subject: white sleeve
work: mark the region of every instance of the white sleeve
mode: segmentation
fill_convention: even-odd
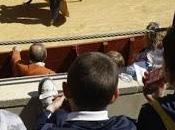
[[[24,124],[20,118],[20,117],[15,114],[5,110],[0,110],[0,130],[27,130]]]

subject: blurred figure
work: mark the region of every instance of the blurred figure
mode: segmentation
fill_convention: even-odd
[[[144,61],[146,64],[147,69],[158,68],[162,67],[163,61],[163,47],[162,42],[164,37],[166,33],[164,32],[156,32],[156,29],[160,28],[159,24],[155,22],[150,22],[146,28],[146,29],[150,31],[150,32],[147,33],[147,40],[148,38],[147,44],[146,44],[144,49],[139,53],[135,60],[135,62],[137,62]]]
[[[155,34],[157,35],[156,36],[154,40],[155,40],[153,43],[152,48],[147,54],[148,64],[149,62],[149,67],[154,68],[161,68],[163,64],[163,46],[162,42],[164,37],[165,37],[165,32],[159,32]]]
[[[164,73],[162,73],[164,78],[165,79],[159,78],[158,79],[158,80],[145,85],[143,89],[143,93],[148,102],[149,103],[144,104],[141,109],[139,114],[138,121],[138,129],[141,130],[174,130],[175,126],[175,93],[164,96],[164,92],[166,88],[166,86],[163,81],[167,81],[172,88],[175,89],[175,59],[174,55],[175,45],[175,28],[170,28],[167,33],[167,34],[163,40],[163,47],[164,51],[163,54],[164,64],[163,69]],[[152,74],[150,73],[146,73],[144,79],[144,83],[145,83],[152,80],[152,79],[148,77]],[[159,77],[162,75],[157,75],[154,77]]]
[[[147,44],[146,44],[144,49],[140,51],[140,52],[135,59],[134,63],[130,66],[133,68],[129,69],[133,71],[130,71],[134,73],[135,70],[136,75],[135,75],[137,80],[140,82],[142,82],[142,77],[144,76],[144,72],[149,71],[155,69],[161,68],[163,64],[163,52],[162,41],[165,35],[165,32],[156,32],[156,28],[157,29],[159,28],[159,24],[155,22],[150,22],[146,28],[147,29],[150,31],[147,34],[147,40],[148,38]]]

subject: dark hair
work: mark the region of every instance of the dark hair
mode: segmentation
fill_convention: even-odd
[[[169,28],[169,30],[168,30],[166,35],[163,40],[164,53],[165,71],[168,72],[168,79],[171,81],[169,81],[170,83],[174,81],[175,79],[175,28]]]
[[[31,46],[29,50],[29,56],[31,61],[36,62],[42,62],[46,59],[47,55],[47,51],[43,44],[39,43],[36,43],[32,45]]]
[[[73,100],[77,107],[81,110],[97,110],[104,109],[110,102],[114,93],[117,88],[118,81],[117,68],[117,67],[113,60],[106,55],[98,52],[92,52],[88,53],[85,53],[80,56],[75,60],[71,66],[68,71],[68,78],[67,80]]]

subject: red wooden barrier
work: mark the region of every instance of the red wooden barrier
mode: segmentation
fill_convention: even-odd
[[[47,48],[48,52],[48,56],[45,62],[47,67],[53,70],[58,73],[63,72],[67,72],[68,69],[71,64],[76,57],[76,56],[81,54],[85,52],[89,52],[96,51],[105,53],[109,51],[116,51],[120,52],[124,56],[126,63],[127,64],[128,64],[132,63],[135,56],[136,55],[140,52],[139,51],[143,49],[144,45],[146,42],[146,38],[143,36],[136,36],[138,37],[131,38],[127,38],[119,39],[109,40],[105,42],[101,41],[101,42],[90,43],[73,46],[71,44],[70,46],[58,47]],[[4,52],[6,53],[0,53],[0,78],[12,77],[11,76],[10,57],[8,52]],[[25,61],[29,61],[28,52],[28,50],[21,52],[22,59]]]

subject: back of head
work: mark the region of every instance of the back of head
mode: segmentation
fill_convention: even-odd
[[[36,62],[42,62],[46,59],[47,55],[47,51],[43,44],[39,43],[36,43],[32,45],[31,46],[29,50],[29,56],[31,61],[35,63]]]
[[[78,57],[77,58],[73,63],[69,69],[68,74],[68,78],[67,80],[69,89],[75,104],[78,108],[80,110],[89,110],[91,111],[104,109],[110,102],[113,95],[117,88],[118,78],[117,71],[117,67],[113,60],[104,54],[96,52],[89,52],[91,53],[86,53]]]
[[[169,81],[170,82],[174,82],[175,80],[175,52],[174,54],[175,46],[175,28],[170,28],[167,32],[167,33],[164,39],[163,40],[164,56],[165,67],[165,71],[168,72],[168,76],[167,74]]]
[[[110,52],[106,53],[109,57],[111,57],[118,66],[119,67],[124,67],[125,66],[125,62],[124,58],[121,53],[120,53],[116,51],[108,51]]]

